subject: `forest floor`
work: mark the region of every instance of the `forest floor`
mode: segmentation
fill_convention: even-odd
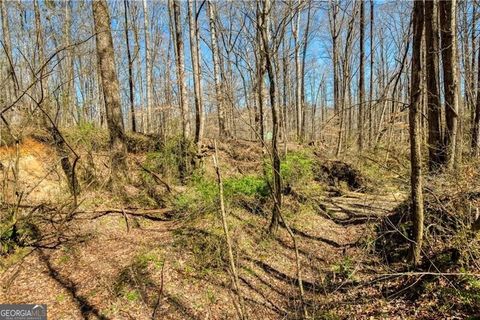
[[[80,197],[79,206],[70,211],[58,204],[66,203],[65,188],[59,175],[50,170],[55,164],[49,146],[27,139],[21,147],[19,164],[25,174],[19,178],[26,189],[37,190],[24,201],[25,213],[38,216],[36,244],[17,249],[16,253],[2,258],[0,278],[1,285],[0,298],[1,303],[47,303],[49,319],[236,319],[231,281],[227,269],[224,239],[219,213],[203,198],[217,185],[174,187],[175,200],[162,206],[130,204],[101,189],[87,190]],[[362,192],[339,188],[330,188],[309,176],[284,196],[283,212],[298,241],[306,303],[311,317],[317,319],[432,319],[441,314],[451,318],[463,318],[466,314],[449,304],[432,299],[432,292],[412,289],[422,276],[409,276],[386,264],[374,253],[375,227],[380,218],[390,214],[406,197],[406,193],[393,184]],[[301,313],[293,243],[285,228],[281,227],[274,236],[267,233],[270,212],[268,200],[255,201],[250,197],[234,197],[228,202],[228,219],[239,275],[241,291],[249,319],[297,319]],[[220,160],[228,185],[230,177],[247,177],[260,169],[262,164],[251,160],[258,155],[248,143],[231,150],[228,146],[221,146]],[[4,167],[14,151],[4,148],[0,152],[0,159]],[[125,192],[128,197],[138,197],[139,186],[130,186]],[[212,172],[211,159],[205,158],[206,173]]]

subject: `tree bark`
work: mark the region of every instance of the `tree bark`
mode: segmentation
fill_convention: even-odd
[[[272,218],[269,228],[270,232],[275,233],[278,229],[280,218],[280,212],[282,204],[281,166],[281,161],[278,149],[278,138],[279,128],[277,104],[276,89],[276,84],[272,56],[273,56],[270,48],[268,30],[268,14],[270,9],[269,0],[264,0],[263,7],[260,14],[261,18],[259,25],[261,39],[264,50],[260,53],[264,55],[265,63],[265,68],[267,72],[270,86],[269,87],[269,95],[272,114],[272,141],[273,183],[274,204],[272,212]]]
[[[74,77],[75,70],[74,69],[74,49],[72,48],[66,52],[66,68],[65,72],[67,79],[66,88],[64,96],[64,110],[65,114],[63,120],[68,124],[73,124],[75,121],[75,112],[77,115],[77,122],[80,123],[82,122],[83,114],[80,105],[76,106],[75,100]],[[69,47],[72,42],[71,32],[72,32],[71,2],[67,1],[64,3],[65,7],[65,11],[64,40],[65,46]]]
[[[374,11],[374,1],[370,0],[370,82],[369,87],[368,120],[369,123],[368,126],[369,131],[368,132],[368,139],[369,147],[371,147],[373,142],[373,126],[374,128],[373,120],[373,116],[374,112],[373,107],[374,106],[373,101],[373,90],[374,92],[373,83],[374,59],[374,16],[375,18]]]
[[[421,140],[419,122],[419,114],[422,97],[421,78],[421,72],[422,68],[421,61],[422,36],[424,23],[424,5],[423,1],[414,1],[413,16],[413,45],[412,60],[411,85],[409,115],[410,154],[411,170],[411,190],[413,230],[413,241],[411,247],[411,260],[414,265],[418,265],[420,261],[423,239],[423,226],[424,222],[423,199],[421,157]]]
[[[195,130],[195,142],[198,150],[200,147],[202,142],[204,127],[204,120],[202,96],[201,81],[200,53],[198,45],[199,39],[198,20],[197,22],[196,6],[192,5],[197,2],[196,0],[188,0],[189,32],[190,30],[190,50],[192,62],[192,67],[194,86],[194,93],[196,114],[195,121],[196,125]]]
[[[261,36],[261,30],[257,27],[256,30],[255,64],[256,70],[256,83],[255,87],[256,97],[256,109],[255,118],[257,134],[262,147],[265,138],[264,103],[263,95],[264,87],[265,61],[264,56],[264,48]],[[262,20],[263,18],[261,14],[260,4],[258,1],[256,4],[256,20],[257,26],[262,24]]]
[[[428,127],[428,148],[429,152],[428,167],[431,172],[436,170],[443,161],[442,156],[443,144],[441,134],[441,110],[438,71],[439,73],[439,61],[438,57],[439,53],[437,20],[436,7],[436,1],[425,1],[425,18],[426,64],[427,101]]]
[[[96,1],[92,1],[92,6],[96,39],[96,43],[97,59],[106,111],[106,117],[110,138],[111,175],[111,179],[114,186],[125,180],[127,170],[125,137],[120,98],[119,83],[115,67],[115,56],[110,24],[110,18],[108,10],[108,5],[106,0],[100,0]]]
[[[219,52],[217,40],[217,34],[215,16],[214,7],[214,3],[209,0],[207,2],[207,8],[209,21],[211,42],[213,64],[214,70],[214,77],[216,96],[217,111],[218,115],[219,135],[219,139],[228,138],[229,134],[225,122],[225,116],[224,103],[221,80],[220,81],[221,70],[220,72]]]
[[[480,51],[479,49],[478,58],[478,73],[476,98],[474,118],[472,130],[472,141],[471,139],[472,154],[477,157],[480,156]]]
[[[301,96],[302,92],[301,88],[303,84],[302,83],[302,67],[299,54],[300,44],[298,38],[299,29],[300,21],[300,0],[297,3],[297,10],[296,14],[295,21],[292,25],[292,31],[294,42],[295,71],[295,76],[296,80],[295,85],[295,92],[296,124],[296,129],[297,141],[301,142],[302,138],[301,136],[302,128],[302,98]]]
[[[137,132],[136,123],[135,112],[134,99],[134,95],[133,72],[133,63],[130,46],[129,34],[128,7],[129,9],[128,0],[124,0],[124,16],[125,34],[127,54],[128,66],[128,72],[129,94],[130,112],[131,128],[133,132]]]
[[[445,99],[445,105],[446,125],[444,139],[446,158],[446,165],[449,169],[454,167],[457,143],[458,93],[457,62],[456,22],[456,0],[445,0],[439,2],[441,29],[440,27],[442,60],[443,66],[443,72]]]
[[[303,39],[302,64],[301,71],[302,69],[301,76],[302,77],[301,84],[301,99],[302,113],[301,120],[302,118],[301,131],[301,141],[304,142],[306,135],[306,114],[305,91],[305,73],[306,57],[310,32],[311,15],[312,5],[312,0],[309,0],[308,5],[307,14],[307,18],[304,36]],[[313,132],[313,127],[312,130]]]
[[[179,91],[179,99],[182,123],[182,135],[185,141],[190,138],[190,129],[189,110],[187,96],[187,90],[185,76],[184,48],[183,37],[182,25],[181,18],[181,11],[180,4],[178,0],[172,0],[173,18],[173,27],[175,34],[175,46],[177,73],[177,79]]]
[[[152,130],[153,123],[152,114],[152,92],[151,94],[152,86],[152,65],[150,49],[150,43],[149,20],[149,15],[147,3],[147,0],[143,0],[144,26],[144,43],[145,57],[146,89],[146,110],[147,108],[146,124],[144,124],[144,129],[149,134]]]
[[[329,11],[330,29],[332,40],[332,53],[333,75],[333,85],[334,97],[333,102],[334,116],[339,119],[338,123],[342,124],[342,120],[343,114],[340,115],[340,99],[339,76],[338,41],[339,33],[337,25],[338,13],[339,10],[337,1],[333,0],[330,7]],[[337,155],[341,147],[341,132],[342,128],[339,128],[339,137],[337,143]]]
[[[10,86],[9,84],[10,96],[9,98],[16,97],[18,93],[19,88],[18,88],[13,67],[14,63],[12,51],[12,47],[10,35],[10,29],[8,11],[6,4],[7,0],[0,0],[0,6],[2,21],[2,32],[4,43],[4,49],[7,56],[8,62],[7,70],[8,70]]]
[[[365,29],[364,4],[363,0],[360,3],[360,56],[359,93],[358,124],[358,148],[361,153],[364,143],[363,122],[364,124],[364,107],[365,85],[364,76],[365,72],[364,67],[365,63],[364,36]]]

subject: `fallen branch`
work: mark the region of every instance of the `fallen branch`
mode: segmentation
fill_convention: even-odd
[[[155,221],[171,221],[172,219],[160,217],[151,214],[164,214],[174,212],[170,209],[162,209],[142,210],[144,211],[138,210],[129,210],[113,208],[108,209],[99,210],[83,211],[78,211],[75,213],[79,213],[90,214],[88,213],[98,214],[93,217],[87,219],[96,219],[111,213],[116,213],[124,215],[129,215]],[[77,219],[82,219],[81,217]]]
[[[164,181],[158,174],[152,171],[144,166],[137,160],[134,162],[144,171],[150,174],[154,179],[156,181],[161,184],[166,188],[167,192],[172,193],[172,189],[169,185],[169,184]]]
[[[163,265],[162,263],[161,276],[161,282],[160,287],[155,305],[153,311],[152,316],[152,320],[155,319],[156,319],[156,315],[158,308],[160,305],[160,300],[163,294],[164,282],[164,270],[165,264],[166,262],[164,261]]]
[[[476,277],[480,278],[480,273],[466,273],[444,272],[446,273],[440,272],[402,272],[398,273],[393,273],[379,274],[377,279],[383,277],[390,277],[411,276],[423,276],[427,275],[438,276],[469,276]]]

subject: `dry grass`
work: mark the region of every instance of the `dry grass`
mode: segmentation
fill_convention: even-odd
[[[161,194],[167,206],[174,206],[175,212],[164,211],[141,216],[121,213],[101,213],[107,208],[158,207],[145,192],[140,172],[133,168],[134,182],[126,188],[128,195],[113,193],[98,185],[94,188],[84,188],[76,214],[59,229],[65,210],[58,208],[40,213],[36,217],[54,217],[57,222],[39,224],[43,236],[54,235],[39,241],[37,245],[23,249],[3,260],[0,300],[9,303],[47,303],[55,319],[152,319],[197,319],[229,319],[237,317],[232,302],[231,283],[225,258],[224,242],[217,205],[211,162],[207,155],[203,172],[183,187],[175,187],[174,195]],[[284,197],[284,215],[297,236],[309,313],[317,319],[376,318],[402,319],[416,316],[433,317],[441,313],[430,305],[416,305],[401,293],[405,282],[403,276],[380,281],[378,274],[391,272],[371,250],[375,234],[371,223],[391,212],[406,196],[401,192],[364,193],[345,191],[340,195],[332,195],[310,175],[293,178],[292,190]],[[297,284],[293,244],[284,227],[274,236],[267,234],[271,202],[268,198],[258,203],[262,210],[252,213],[233,198],[227,199],[228,222],[232,237],[242,293],[246,300],[247,312],[252,319],[296,319],[301,312]],[[221,146],[220,159],[225,180],[231,182],[231,197],[238,197],[238,192],[251,192],[251,185],[241,178],[259,173],[261,166],[261,150],[255,143],[242,142],[234,149],[225,144]],[[24,156],[28,156],[34,151],[40,160],[52,151],[46,147],[33,143]],[[465,315],[467,311],[453,308],[440,314]],[[104,181],[108,170],[97,169],[97,180]],[[102,155],[94,153],[95,166],[102,167]],[[140,161],[145,161],[145,155],[140,153],[133,156]],[[49,167],[47,162],[37,161],[43,170]]]

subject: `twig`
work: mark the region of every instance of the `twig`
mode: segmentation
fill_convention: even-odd
[[[228,226],[226,218],[226,213],[224,200],[222,179],[218,162],[218,153],[216,140],[214,140],[214,146],[215,152],[213,156],[213,160],[216,173],[217,177],[217,182],[219,190],[220,209],[221,213],[223,227],[228,250],[228,253],[234,288],[238,298],[240,306],[237,310],[240,319],[246,319],[245,309],[243,299],[240,291],[238,274],[236,268],[234,260],[233,253],[230,236],[229,235]]]
[[[156,315],[157,310],[160,304],[160,300],[162,295],[163,295],[164,281],[164,269],[166,262],[164,261],[163,265],[162,263],[161,276],[161,282],[159,291],[156,303],[155,304],[151,319],[154,320]]]
[[[154,179],[155,180],[160,183],[166,188],[167,192],[172,193],[172,189],[169,185],[169,184],[164,181],[158,174],[152,171],[146,167],[141,164],[138,160],[135,160],[135,163],[143,170],[151,175]]]
[[[124,209],[122,207],[122,213],[124,217],[125,223],[126,223],[127,233],[130,231],[129,223],[127,214],[126,213]]]
[[[136,210],[129,210],[113,208],[109,209],[98,210],[84,211],[79,211],[75,212],[76,214],[81,213],[95,213],[99,214],[92,218],[94,219],[101,217],[110,213],[116,213],[130,215],[156,221],[171,221],[171,219],[164,218],[156,216],[150,214],[162,214],[167,213],[173,211],[170,209],[157,209],[144,211]]]
[[[480,273],[465,273],[445,272],[447,273],[441,272],[403,272],[401,273],[393,273],[379,274],[378,278],[385,277],[390,277],[411,276],[423,276],[427,275],[438,276],[471,276],[480,278]]]

